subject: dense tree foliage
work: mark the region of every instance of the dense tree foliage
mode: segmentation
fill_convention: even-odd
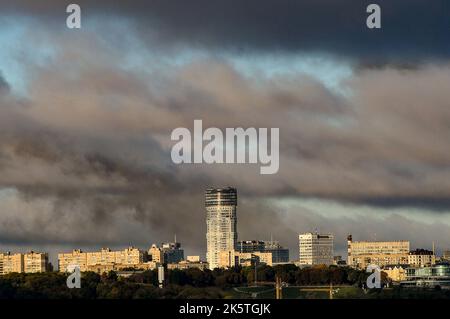
[[[255,267],[237,267],[230,269],[219,269],[202,271],[198,269],[176,270],[166,270],[166,279],[164,288],[158,288],[158,281],[157,270],[150,270],[134,273],[127,277],[120,277],[114,271],[101,275],[91,272],[82,272],[81,289],[68,289],[66,285],[67,274],[52,272],[36,274],[12,274],[0,276],[0,299],[69,299],[119,299],[166,298],[221,298],[226,297],[224,293],[234,287],[240,287],[254,284]],[[269,284],[274,282],[276,276],[280,276],[283,282],[292,286],[323,285],[346,285],[361,287],[366,280],[368,274],[363,271],[346,267],[322,266],[299,268],[294,265],[280,265],[272,267],[262,265],[256,268],[257,279],[260,284]],[[398,297],[400,293],[398,290],[392,290],[388,297]],[[372,293],[373,297],[380,297],[378,293]]]

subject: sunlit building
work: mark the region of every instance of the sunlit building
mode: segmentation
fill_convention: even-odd
[[[273,266],[272,259],[272,252],[252,252],[254,253],[249,252],[229,251],[221,251],[219,255],[219,263],[218,268],[228,268],[236,266],[245,266],[243,267],[255,265],[265,264],[269,266]]]
[[[33,252],[32,250],[31,252],[24,254],[24,272],[27,273],[38,273],[45,272],[49,270],[49,258],[47,253]]]
[[[332,234],[306,233],[299,235],[299,266],[316,265],[332,265],[334,262],[334,254],[333,241],[334,239]]]
[[[233,251],[236,249],[237,239],[237,217],[236,213],[237,205],[237,192],[235,188],[222,188],[214,189],[212,188],[205,191],[206,218],[207,230],[206,236],[207,242],[207,248],[206,257],[210,269],[219,268],[219,256],[221,251]]]
[[[348,260],[347,264],[352,267],[362,269],[366,269],[369,264],[374,264],[381,267],[387,265],[401,265],[408,264],[408,257],[410,250],[410,245],[409,241],[392,241],[388,242],[380,241],[353,241],[350,234],[347,239],[348,247]]]
[[[408,264],[412,266],[431,266],[435,264],[436,262],[436,257],[433,252],[428,250],[422,249],[417,249],[408,253]]]
[[[194,268],[196,268],[202,270],[208,269],[208,265],[206,262],[202,261],[191,261],[185,260],[187,261],[181,261],[177,263],[171,263],[167,264],[167,269],[172,270],[174,269],[183,270]]]
[[[23,254],[19,253],[13,254],[9,252],[5,253],[1,253],[0,256],[0,274],[5,275],[5,274],[14,273],[20,273],[24,272],[24,258]]]
[[[34,252],[32,251],[28,253],[0,253],[0,274],[17,273],[35,273],[44,272],[48,271],[50,267],[48,259],[48,254],[44,253]]]

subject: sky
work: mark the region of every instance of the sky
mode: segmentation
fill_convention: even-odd
[[[240,240],[275,238],[290,249],[292,260],[298,257],[298,233],[316,231],[335,234],[335,253],[346,256],[346,236],[351,233],[355,240],[411,240],[411,248],[431,248],[433,240],[439,252],[450,247],[450,7],[447,1],[371,1],[293,0],[100,1],[77,1],[82,10],[82,29],[66,28],[66,1],[0,1],[0,251],[46,250],[55,262],[55,253],[80,248],[91,250],[102,247],[121,248],[132,245],[147,249],[151,244],[172,240],[175,234],[188,255],[206,255],[204,190],[209,187],[235,186],[238,190],[238,232]],[[203,119],[203,127],[280,127],[280,171],[274,175],[259,175],[259,164],[208,164],[176,165],[171,161],[171,131],[179,127],[193,128],[194,119]],[[382,10],[382,29],[366,28],[366,5],[377,2]]]

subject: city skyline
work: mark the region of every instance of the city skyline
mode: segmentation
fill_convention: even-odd
[[[347,233],[369,240],[411,240],[411,246],[429,249],[434,241],[439,253],[450,245],[450,108],[449,18],[442,0],[398,2],[378,1],[382,11],[382,27],[379,31],[366,28],[367,2],[321,0],[241,1],[135,1],[131,3],[81,0],[82,29],[68,29],[66,6],[57,0],[18,1],[0,3],[0,236],[0,250],[25,251],[30,247],[52,253],[77,247],[88,250],[101,248],[146,247],[154,242],[167,241],[176,233],[187,251],[200,256],[206,251],[203,192],[208,186],[235,185],[241,194],[237,231],[248,239],[269,239],[272,234],[297,257],[297,233],[312,231],[335,234],[335,254],[345,255]],[[259,164],[173,164],[171,157],[171,132],[177,128],[191,128],[195,120],[201,120],[205,128],[279,128],[279,169],[276,174],[262,176]]]
[[[239,225],[237,215],[238,197],[236,188],[228,186],[219,188],[209,187],[204,191],[204,200],[206,211],[206,252],[197,254],[206,261],[210,270],[221,266],[221,252],[229,253],[234,252],[246,253],[254,251],[264,252],[265,248],[255,249],[253,245],[268,243],[272,245],[279,242],[273,240],[273,234],[269,235],[271,240],[261,241],[261,238],[249,240],[238,236],[237,227]],[[335,236],[331,233],[320,233],[317,228],[313,231],[305,232],[298,232],[298,237],[300,244],[300,252],[297,258],[289,258],[288,261],[293,263],[297,262],[301,265],[334,264],[334,257],[346,257],[350,261],[350,244],[352,240],[352,234],[348,232],[346,255],[335,251]],[[353,243],[362,247],[378,247],[378,243],[392,245],[394,250],[399,246],[406,245],[402,253],[404,259],[410,251],[410,240],[402,238],[400,242],[384,238],[378,238],[366,239],[362,239]],[[55,258],[61,254],[71,254],[77,252],[87,254],[92,254],[92,245],[90,250],[86,251],[78,247],[73,247],[68,251],[59,251],[50,255],[49,261],[55,266],[61,262]],[[177,240],[178,235],[174,234],[174,242],[160,241],[162,249],[176,246],[183,253],[184,249]],[[33,246],[17,251],[12,250],[0,251],[0,253],[31,253],[36,252]],[[131,244],[127,246],[114,246],[126,249],[137,249],[143,252],[148,250]],[[432,245],[433,254],[440,256],[437,250],[433,240]],[[425,247],[415,247],[415,251],[430,251]],[[152,249],[159,247],[153,242],[148,248],[149,254]],[[111,251],[110,247],[102,246],[100,251]],[[242,251],[244,242],[251,246]],[[449,251],[448,247],[442,247],[441,252]],[[292,252],[288,247],[288,255],[295,256]],[[37,251],[48,255],[48,251]],[[384,246],[380,246],[376,249],[384,249]],[[185,260],[182,256],[180,260]]]

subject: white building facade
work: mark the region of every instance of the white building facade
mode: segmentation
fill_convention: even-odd
[[[334,262],[333,258],[334,250],[333,246],[334,242],[334,238],[332,234],[305,233],[299,235],[299,257],[300,255],[299,265],[332,265]]]

